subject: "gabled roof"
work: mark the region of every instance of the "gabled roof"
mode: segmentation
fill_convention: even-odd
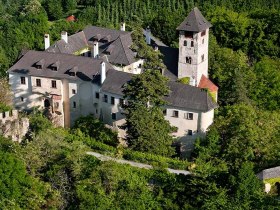
[[[201,32],[211,27],[212,25],[206,20],[197,7],[195,7],[189,14],[185,19],[177,28],[177,30],[183,31],[200,32]]]
[[[203,74],[200,80],[200,82],[198,86],[198,87],[203,88],[209,89],[210,92],[216,92],[218,91],[218,87],[209,79],[204,75]]]
[[[170,88],[171,92],[170,92],[169,96],[165,97],[165,99],[168,103],[168,105],[184,109],[191,110],[195,110],[199,111],[206,112],[213,109],[218,107],[217,105],[208,94],[207,92],[197,87],[192,86],[179,83],[178,82],[170,81],[168,84]],[[108,70],[106,78],[101,88],[102,91],[119,95],[123,95],[122,91],[124,86],[127,82],[131,80],[133,74],[118,71],[114,70]]]
[[[45,50],[48,52],[59,53],[72,54],[85,48],[89,46],[88,45],[85,35],[83,31],[82,31],[80,32],[79,32],[70,36],[68,36],[68,42],[67,44],[64,40],[60,40],[58,41],[47,49]]]
[[[100,65],[103,60],[101,59],[95,59],[81,56],[77,56],[68,54],[52,53],[44,51],[36,51],[30,50],[18,61],[7,71],[10,73],[19,73],[34,76],[50,78],[59,79],[81,80],[88,81],[92,81],[94,77],[100,74],[101,69]],[[38,69],[34,64],[43,59],[44,59],[44,65],[42,69]],[[54,63],[59,63],[59,67],[57,71],[53,71],[50,67],[54,65]],[[106,61],[106,70],[114,68]],[[75,73],[73,77],[73,72]]]

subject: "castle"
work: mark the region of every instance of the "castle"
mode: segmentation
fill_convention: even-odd
[[[115,30],[92,26],[87,27],[81,32],[68,36],[66,32],[62,32],[60,40],[51,45],[49,35],[45,34],[45,51],[29,51],[25,54],[8,70],[11,87],[14,94],[14,106],[20,110],[28,110],[34,107],[40,107],[49,109],[51,113],[57,117],[61,126],[70,127],[78,117],[91,114],[100,119],[105,123],[117,129],[122,137],[125,132],[118,127],[126,122],[122,106],[125,102],[122,91],[124,84],[130,80],[133,74],[141,74],[144,60],[137,57],[137,52],[131,50],[132,43],[131,32],[125,31],[125,24],[121,24],[121,30]],[[170,78],[169,85],[171,92],[166,98],[168,104],[164,109],[165,119],[178,128],[173,135],[184,139],[194,139],[204,134],[212,123],[214,118],[214,110],[217,106],[216,102],[211,98],[205,88],[216,94],[218,89],[208,78],[208,51],[209,29],[211,25],[195,7],[177,29],[179,33],[179,49],[170,48],[152,36],[148,29],[145,33],[147,44],[155,45],[164,55],[164,62],[168,68],[163,74]],[[189,84],[178,83],[177,79],[189,77]]]

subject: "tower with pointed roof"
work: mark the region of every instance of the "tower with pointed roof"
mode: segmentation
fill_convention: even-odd
[[[209,29],[212,25],[204,18],[199,9],[195,7],[189,14],[187,17],[177,28],[179,32],[179,45],[178,74],[178,78],[182,78],[189,77],[190,79],[190,85],[197,86],[199,85],[202,75],[208,78],[208,51],[209,33]]]

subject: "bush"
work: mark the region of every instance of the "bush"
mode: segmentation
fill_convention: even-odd
[[[93,116],[89,115],[90,116],[82,117],[81,117],[77,120],[76,121],[73,128],[80,131],[87,136],[91,137],[97,141],[99,141],[112,146],[117,146],[118,144],[118,142],[117,133],[112,131],[111,129],[105,127],[104,123],[103,123],[97,119],[96,120]]]
[[[178,79],[178,82],[184,84],[189,84],[190,82],[190,78],[189,77],[186,77]]]

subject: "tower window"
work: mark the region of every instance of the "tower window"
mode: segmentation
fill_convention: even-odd
[[[76,90],[74,89],[72,89],[72,94],[76,94]]]
[[[206,30],[205,30],[201,32],[201,36],[205,36],[206,34]]]
[[[191,64],[192,62],[192,58],[190,57],[186,57],[186,63],[187,63]]]
[[[163,115],[166,116],[167,114],[167,110],[165,108],[163,111]]]
[[[41,79],[36,79],[36,85],[37,87],[41,87]]]
[[[98,99],[99,99],[99,92],[96,92],[95,94],[95,98]]]
[[[24,100],[24,98],[22,97],[20,97],[21,102],[25,101]]]
[[[202,44],[204,44],[204,39],[202,39]]]
[[[187,41],[185,40],[184,42],[184,46],[187,46]]]
[[[26,82],[25,77],[21,77],[20,80],[21,78],[21,84],[26,84]]]
[[[191,41],[191,47],[194,47],[194,41]]]
[[[201,57],[201,62],[205,61],[204,60],[204,53]]]
[[[193,32],[187,31],[185,31],[185,37],[188,38],[193,38]]]
[[[76,108],[76,102],[74,100],[73,104],[73,108]]]

